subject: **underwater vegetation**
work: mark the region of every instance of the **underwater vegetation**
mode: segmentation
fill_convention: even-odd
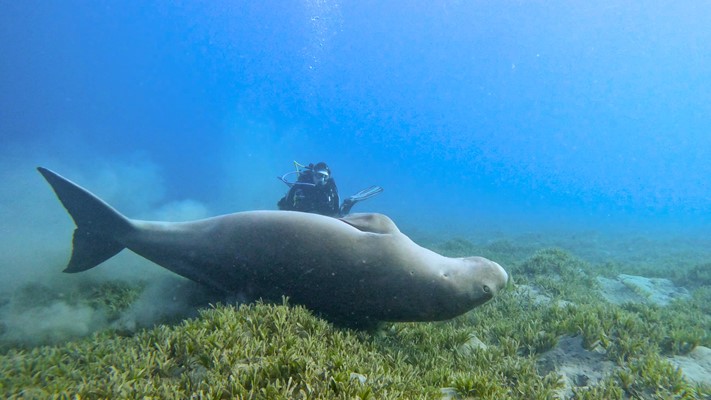
[[[337,328],[302,307],[290,305],[286,299],[280,304],[215,305],[201,310],[198,317],[128,333],[109,329],[68,343],[26,348],[5,347],[0,355],[0,396],[7,398],[151,398],[270,399],[279,398],[342,399],[483,399],[494,398],[549,399],[563,396],[578,399],[676,398],[681,399],[709,398],[711,389],[691,383],[666,357],[689,353],[696,345],[711,346],[710,286],[695,287],[689,299],[677,300],[666,307],[644,304],[611,305],[601,298],[595,278],[601,269],[554,247],[522,256],[506,265],[515,282],[491,302],[451,321],[428,323],[387,323],[374,333]],[[600,354],[616,368],[598,381],[565,389],[565,380],[554,371],[545,372],[538,361],[564,337],[580,337],[584,348]],[[141,289],[109,284],[102,290],[91,292],[83,301],[119,312],[133,301]],[[496,259],[496,252],[518,251],[512,244],[498,243],[486,255]],[[439,248],[449,247],[450,257],[472,245],[460,240]]]
[[[676,268],[673,280],[678,284],[689,288],[694,288],[704,286],[711,286],[711,263],[707,263],[695,266],[688,270],[681,270],[677,269]]]

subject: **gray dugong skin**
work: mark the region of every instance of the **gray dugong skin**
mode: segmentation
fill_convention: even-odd
[[[315,214],[287,211],[247,211],[188,222],[155,222],[128,219],[86,190],[50,170],[38,167],[78,226],[74,233],[72,257],[65,272],[80,272],[94,267],[125,248],[179,275],[228,293],[275,300],[287,295],[291,302],[303,305],[336,321],[354,324],[382,321],[430,321],[450,319],[486,302],[507,285],[508,275],[497,263],[481,257],[449,258],[419,246],[402,233],[388,217],[380,214],[357,214],[339,219]]]

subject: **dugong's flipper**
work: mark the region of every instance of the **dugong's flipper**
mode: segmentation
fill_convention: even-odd
[[[125,247],[114,238],[127,234],[134,229],[130,220],[125,217],[106,203],[78,185],[48,169],[37,167],[39,171],[52,187],[57,196],[73,219],[77,227],[74,232],[72,256],[64,272],[72,273],[84,271],[94,267],[115,255]]]

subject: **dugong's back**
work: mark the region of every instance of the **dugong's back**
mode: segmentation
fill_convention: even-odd
[[[220,273],[248,274],[255,276],[275,276],[282,274],[300,275],[316,268],[330,269],[334,266],[352,262],[356,254],[343,250],[356,248],[358,243],[366,239],[364,233],[334,218],[298,212],[284,211],[249,211],[215,217],[203,220],[180,223],[134,221],[137,230],[125,238],[126,247],[170,270],[178,269],[190,263],[194,269],[220,269]],[[276,266],[290,265],[289,271],[280,271]],[[234,279],[241,282],[245,279]],[[306,271],[297,268],[304,267]]]
[[[394,292],[393,272],[406,269],[405,263],[421,249],[402,235],[398,235],[364,232],[338,219],[312,214],[284,211],[249,211],[186,223],[134,222],[140,228],[126,240],[126,246],[138,254],[178,274],[225,291],[275,299],[285,295],[295,301],[329,314],[346,309],[348,314],[360,314],[383,301],[382,297],[404,297],[411,293],[411,287],[401,294]]]

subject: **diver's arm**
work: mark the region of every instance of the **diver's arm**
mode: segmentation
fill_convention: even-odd
[[[334,180],[333,185],[333,189],[332,187],[333,195],[331,200],[331,204],[333,211],[334,209],[334,213],[337,213],[339,208],[340,203],[340,199],[337,187]]]
[[[289,210],[293,211],[294,209],[294,199],[296,188],[297,190],[296,185],[293,185],[289,190],[287,194],[278,202],[278,206],[280,210]]]
[[[339,215],[339,210],[340,200],[337,187],[334,179],[332,177],[329,181],[329,188],[330,200],[329,207],[333,215]]]

